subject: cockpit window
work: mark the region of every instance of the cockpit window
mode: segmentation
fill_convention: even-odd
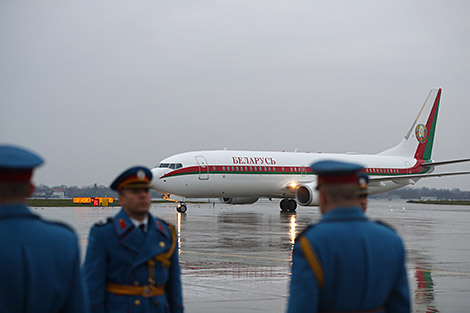
[[[160,163],[158,166],[158,168],[165,168],[176,169],[181,168],[183,167],[182,163]]]

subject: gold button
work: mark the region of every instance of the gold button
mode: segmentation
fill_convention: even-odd
[[[165,242],[164,241],[160,241],[159,244],[160,247],[163,248],[166,246]]]
[[[136,280],[134,283],[135,286],[138,286],[139,284],[138,280],[137,282]]]
[[[141,302],[139,299],[136,299],[134,302],[135,305],[138,306],[142,303]]]

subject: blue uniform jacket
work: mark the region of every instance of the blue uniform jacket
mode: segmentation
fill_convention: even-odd
[[[162,253],[168,252],[173,241],[168,224],[149,215],[148,231],[145,235],[141,230],[135,227],[123,208],[113,219],[108,219],[107,223],[94,225],[90,232],[84,269],[87,285],[91,312],[183,312],[182,291],[178,253],[178,245],[176,239],[176,248],[170,259],[170,266],[166,267],[157,261],[155,265],[155,280],[157,286],[165,286],[165,295],[148,297],[129,295],[119,295],[106,291],[106,283],[144,286],[148,284],[149,271],[148,260]]]
[[[38,216],[34,214],[23,204],[16,204],[12,205],[0,205],[0,250],[2,251],[0,259],[0,312],[85,312],[84,291],[80,269],[80,258],[77,237],[73,230],[63,224],[44,221]]]
[[[293,252],[293,260],[288,312],[312,312],[361,311],[383,308],[375,312],[411,312],[407,272],[405,266],[405,250],[401,239],[395,231],[379,223],[369,221],[359,207],[347,207],[334,209],[326,213],[319,222],[302,233],[296,241]],[[300,236],[305,236],[313,249],[323,269],[324,277],[324,285],[321,290],[317,283],[317,279],[304,254],[299,242]]]

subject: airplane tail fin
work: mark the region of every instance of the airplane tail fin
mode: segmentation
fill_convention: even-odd
[[[431,90],[406,136],[403,139],[400,144],[378,154],[382,155],[403,156],[409,157],[413,156],[417,159],[421,159],[426,161],[431,159],[433,144],[437,121],[439,107],[442,89],[440,88]]]

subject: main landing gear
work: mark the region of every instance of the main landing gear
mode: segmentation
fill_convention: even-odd
[[[293,199],[284,199],[280,201],[280,208],[282,212],[293,212],[296,210],[297,206],[297,202]]]

